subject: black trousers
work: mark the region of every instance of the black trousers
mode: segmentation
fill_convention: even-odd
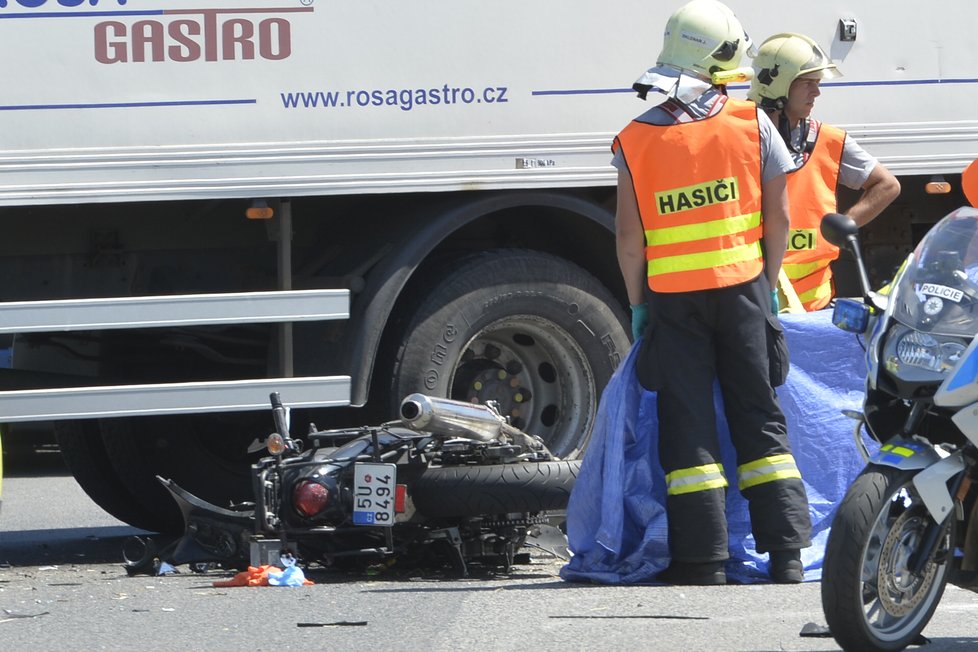
[[[771,315],[769,283],[764,275],[738,286],[685,293],[647,293],[650,310],[649,350],[639,363],[657,368],[645,370],[658,390],[659,454],[664,473],[721,462],[713,397],[714,380],[719,382],[738,466],[775,455],[790,453],[785,418],[772,385],[768,351],[770,340],[781,329],[776,317]],[[691,562],[718,561],[729,558],[724,488],[715,488],[668,496],[667,501],[670,553],[675,560]],[[806,494],[801,479],[789,478],[765,482],[742,490],[749,506],[752,530],[758,552],[803,548],[810,545],[811,526]],[[723,469],[730,485],[737,486],[736,469]]]

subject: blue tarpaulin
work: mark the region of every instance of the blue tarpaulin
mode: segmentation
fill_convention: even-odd
[[[564,580],[622,584],[651,582],[669,563],[665,501],[666,492],[664,474],[658,462],[656,395],[641,388],[635,376],[636,343],[603,392],[596,423],[567,509],[568,545],[574,555],[560,573]],[[865,384],[865,356],[856,335],[842,331],[831,324],[831,309],[782,317],[792,365],[786,383],[776,391],[787,420],[790,443],[808,493],[813,530],[813,546],[801,551],[807,580],[820,580],[824,550],[832,517],[847,488],[865,464],[853,439],[856,421],[841,414],[842,409],[861,410]],[[728,472],[727,509],[730,560],[725,564],[729,581],[746,583],[767,581],[767,555],[755,552],[746,502],[728,471],[738,468],[722,408],[719,390],[714,393],[724,469]],[[872,453],[877,447],[863,435],[863,440]]]

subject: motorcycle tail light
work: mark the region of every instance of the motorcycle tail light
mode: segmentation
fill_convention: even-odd
[[[402,484],[397,484],[395,490],[395,513],[405,513],[405,507],[407,491],[406,485]]]
[[[324,485],[312,481],[306,480],[299,483],[293,491],[293,504],[294,508],[299,515],[308,518],[312,517],[322,512],[327,506],[329,502],[329,491]]]

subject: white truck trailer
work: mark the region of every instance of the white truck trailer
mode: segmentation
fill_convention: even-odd
[[[0,158],[0,331],[14,336],[12,368],[0,378],[0,423],[8,424],[11,440],[52,428],[72,471],[92,498],[121,520],[152,530],[178,530],[181,517],[154,477],[159,473],[219,504],[248,497],[247,466],[272,423],[262,410],[271,388],[322,424],[390,418],[401,397],[416,391],[474,401],[496,400],[517,425],[542,436],[562,456],[579,454],[587,442],[601,390],[629,348],[627,306],[615,258],[613,228],[615,171],[610,165],[610,138],[644,107],[629,86],[656,59],[666,18],[680,4],[633,0],[464,3],[437,0],[0,0],[0,28],[7,61],[0,111],[4,146]],[[879,281],[935,219],[962,202],[960,193],[927,198],[923,186],[938,174],[954,189],[956,176],[978,153],[978,117],[973,110],[978,56],[969,31],[978,11],[966,2],[944,3],[932,13],[907,0],[755,3],[730,1],[756,42],[778,31],[806,32],[828,49],[846,76],[824,84],[816,115],[844,127],[903,180],[900,202],[865,230],[871,271]]]

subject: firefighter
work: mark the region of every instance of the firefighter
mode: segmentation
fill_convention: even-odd
[[[794,167],[789,153],[767,116],[752,103],[729,98],[721,81],[751,70],[737,67],[752,42],[731,10],[716,0],[694,0],[678,9],[668,20],[658,63],[634,84],[641,98],[653,90],[668,97],[627,125],[613,141],[614,164],[618,170],[616,229],[618,259],[633,312],[633,333],[644,335],[636,364],[640,382],[657,393],[660,462],[665,473],[670,566],[657,577],[668,584],[725,584],[724,560],[729,559],[725,503],[728,470],[722,468],[713,398],[714,382],[718,380],[737,461],[737,482],[748,503],[757,552],[770,552],[769,574],[776,583],[795,583],[804,580],[799,550],[810,545],[811,526],[805,489],[788,445],[786,424],[773,387],[785,380],[784,337],[777,315],[775,287],[790,227],[785,173]]]
[[[863,193],[846,213],[860,226],[864,226],[881,213],[900,193],[900,185],[895,176],[862,148],[842,129],[822,123],[811,117],[821,80],[841,76],[837,67],[815,41],[801,34],[783,33],[770,37],[761,45],[753,62],[754,73],[748,97],[766,111],[789,148],[797,169],[788,175],[788,188],[792,223],[783,268],[804,310],[811,311],[827,307],[835,292],[830,263],[839,256],[839,248],[824,240],[819,229],[820,220],[826,213],[837,212],[837,188],[840,184]]]

